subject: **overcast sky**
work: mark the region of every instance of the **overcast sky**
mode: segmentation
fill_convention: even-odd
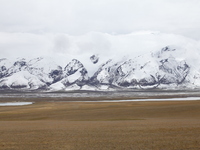
[[[70,42],[62,35],[57,37],[57,34],[78,35],[83,35],[93,31],[107,33],[113,35],[127,34],[141,30],[156,31],[164,33],[169,33],[182,35],[196,40],[200,40],[200,0],[0,0],[0,50],[1,54],[6,53],[5,51],[10,51],[14,49],[19,50],[20,48],[25,49],[28,53],[28,49],[34,50],[35,49],[43,49],[44,52],[51,47],[55,47],[55,43],[50,44],[52,38],[56,39],[57,45],[64,40],[66,42]],[[51,37],[54,33],[56,37]],[[38,46],[30,47],[33,45],[37,45]],[[13,46],[9,45],[9,41]],[[30,41],[27,41],[27,36]],[[64,46],[68,45],[70,44],[68,43]]]

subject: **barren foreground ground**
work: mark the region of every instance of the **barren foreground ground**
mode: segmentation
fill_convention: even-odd
[[[81,150],[135,150],[150,150],[148,149],[157,150],[186,150],[196,150],[200,149],[200,101],[180,101],[158,102],[124,102],[114,103],[106,102],[102,103],[98,102],[49,102],[45,101],[41,102],[38,101],[32,105],[24,106],[14,106],[0,107],[0,149],[3,150]]]

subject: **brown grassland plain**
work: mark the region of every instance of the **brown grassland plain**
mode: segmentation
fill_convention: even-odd
[[[34,104],[25,106],[12,106],[0,107],[0,150],[123,150],[150,150],[196,150],[200,149],[200,101],[177,101],[143,102],[55,102],[41,101],[37,100]]]

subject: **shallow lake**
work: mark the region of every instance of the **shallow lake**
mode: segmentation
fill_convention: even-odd
[[[32,102],[6,102],[4,103],[0,103],[0,106],[16,106],[29,105],[34,103]]]

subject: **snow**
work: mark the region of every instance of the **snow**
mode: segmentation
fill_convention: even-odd
[[[29,66],[35,68],[40,68],[42,71],[43,72],[47,74],[52,70],[54,70],[58,68],[58,66],[54,61],[52,58],[47,57],[43,58],[44,57],[41,57],[33,59],[28,62]]]
[[[51,85],[50,84],[50,88],[52,91],[56,91],[65,89],[65,87],[61,82],[57,82],[55,83]]]
[[[6,58],[2,58],[1,60],[0,58],[0,66],[5,66],[6,68],[10,68],[14,63],[15,60],[10,61],[12,60]]]
[[[76,90],[80,90],[80,86],[76,85],[78,84],[75,84],[71,85],[65,88],[65,91],[71,91]]]
[[[27,88],[34,88],[32,89],[36,88],[37,90],[37,88],[45,85],[44,83],[40,81],[37,77],[31,74],[27,71],[21,71],[16,73],[11,76],[4,78],[0,80],[0,86],[7,85],[9,87],[14,86],[12,87],[17,86],[23,86],[21,87],[25,86]]]
[[[67,78],[69,82],[69,83],[73,83],[74,82],[80,78],[82,77],[80,72],[78,71],[80,70],[77,71],[73,74],[67,77]]]
[[[91,86],[85,85],[81,87],[81,90],[92,90],[93,91],[98,89],[96,88]]]

